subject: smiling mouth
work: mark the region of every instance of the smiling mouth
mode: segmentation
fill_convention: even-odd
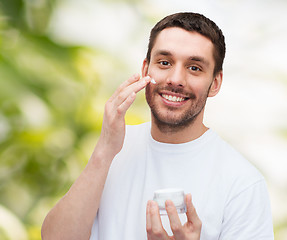
[[[184,97],[179,97],[171,95],[165,94],[161,94],[162,97],[167,100],[173,102],[182,102],[186,100],[188,99]]]

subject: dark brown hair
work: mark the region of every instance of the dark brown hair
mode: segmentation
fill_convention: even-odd
[[[155,41],[159,33],[166,28],[177,27],[187,30],[187,31],[196,32],[208,38],[212,42],[214,46],[214,50],[213,55],[215,62],[214,75],[215,75],[222,70],[223,61],[225,56],[226,47],[225,46],[225,39],[222,32],[216,24],[212,21],[206,17],[202,15],[197,13],[188,12],[178,13],[167,16],[157,23],[151,31],[150,36],[147,54],[146,58],[149,64],[151,51],[155,43]]]

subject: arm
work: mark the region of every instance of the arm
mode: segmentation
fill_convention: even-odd
[[[105,110],[101,134],[99,140],[87,165],[81,174],[66,194],[55,206],[48,214],[45,219],[42,228],[42,239],[47,240],[51,239],[55,240],[59,239],[63,240],[68,239],[70,240],[75,239],[79,240],[84,239],[89,239],[90,233],[94,219],[98,210],[103,189],[110,166],[114,157],[122,149],[125,133],[125,113],[134,101],[137,93],[145,87],[150,81],[149,77],[142,78],[141,80],[139,74],[136,74],[122,84],[107,102],[105,106]]]

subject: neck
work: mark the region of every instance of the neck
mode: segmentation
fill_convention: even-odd
[[[159,128],[154,118],[152,118],[151,134],[154,140],[164,143],[171,143],[176,144],[188,142],[196,139],[205,133],[208,129],[203,123],[202,118],[198,116],[192,123],[186,126],[182,126],[178,128],[176,128],[169,126],[161,127]]]

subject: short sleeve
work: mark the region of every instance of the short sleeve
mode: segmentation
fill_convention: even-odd
[[[274,240],[272,218],[269,198],[266,185],[265,180],[260,180],[247,188],[232,198],[226,206],[224,211],[223,224],[222,230],[219,239],[222,240],[255,240]]]

